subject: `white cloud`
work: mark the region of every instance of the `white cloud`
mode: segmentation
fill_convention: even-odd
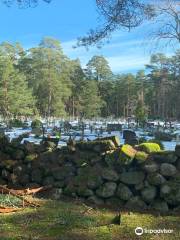
[[[145,57],[136,55],[132,56],[134,55],[130,56],[122,56],[108,57],[107,59],[109,63],[110,66],[114,72],[122,72],[127,71],[131,72],[132,70],[136,70],[144,68],[144,65],[148,63],[149,61],[149,57]]]

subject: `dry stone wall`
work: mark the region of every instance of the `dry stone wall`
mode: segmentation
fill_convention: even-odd
[[[81,142],[77,143],[71,142],[68,146],[61,149],[56,148],[54,144],[49,142],[39,145],[27,142],[22,145],[16,140],[10,143],[4,138],[0,138],[0,185],[7,185],[11,188],[16,188],[33,187],[45,185],[52,185],[57,192],[70,196],[83,198],[92,203],[97,204],[106,204],[110,206],[126,207],[132,209],[154,209],[159,211],[166,212],[172,209],[175,210],[180,207],[180,146],[176,146],[176,151],[161,151],[157,144],[142,144],[133,148],[128,145],[120,146],[118,138],[114,137],[109,139],[98,140],[91,142]]]

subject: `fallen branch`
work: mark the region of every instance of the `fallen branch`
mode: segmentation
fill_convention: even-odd
[[[12,195],[12,193],[20,196],[29,195],[44,191],[48,190],[49,189],[53,187],[51,186],[47,186],[31,189],[27,188],[27,189],[20,190],[10,189],[4,186],[0,185],[0,191],[6,194],[11,193]]]
[[[40,205],[31,201],[28,200],[24,198],[24,196],[19,195],[17,191],[22,191],[20,190],[16,190],[8,189],[7,187],[0,185],[0,190],[2,194],[10,194],[22,200],[23,204],[24,207],[25,205],[28,206],[35,207],[39,207]]]

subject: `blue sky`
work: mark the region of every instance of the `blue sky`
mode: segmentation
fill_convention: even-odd
[[[72,47],[76,42],[77,37],[82,36],[87,33],[89,29],[98,25],[98,17],[95,4],[95,0],[52,0],[51,4],[47,4],[40,0],[40,4],[36,8],[22,9],[18,9],[15,5],[10,8],[8,8],[2,4],[0,0],[0,21],[1,25],[0,30],[0,41],[19,42],[26,48],[29,48],[37,45],[44,36],[51,36],[60,40],[65,54],[72,59],[79,58],[83,66],[84,66],[93,55],[102,55],[106,57],[113,71],[117,73],[135,72],[140,69],[144,69],[144,64],[148,63],[152,52],[155,52],[153,42],[148,38],[149,25],[146,23],[130,33],[126,31],[119,31],[114,33],[109,44],[107,44],[100,49],[93,47],[88,50],[81,48],[73,49]],[[163,48],[159,50],[163,51],[165,54],[170,55],[173,53],[174,49]]]

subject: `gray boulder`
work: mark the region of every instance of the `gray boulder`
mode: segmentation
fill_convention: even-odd
[[[117,186],[117,184],[113,182],[108,182],[104,183],[101,187],[96,190],[96,195],[103,198],[107,198],[112,197],[115,193]]]
[[[146,203],[150,203],[155,199],[157,192],[157,191],[156,187],[152,186],[150,187],[144,188],[141,192],[142,198]]]
[[[93,191],[89,189],[84,186],[85,187],[79,187],[77,191],[78,195],[81,197],[89,197],[93,195]]]
[[[126,203],[125,207],[129,209],[136,210],[143,210],[147,208],[147,205],[146,204],[140,197],[136,196],[131,198],[130,198],[128,202]]]
[[[169,208],[167,202],[166,202],[162,200],[157,200],[155,201],[151,204],[151,208],[160,212],[164,213],[168,212]]]
[[[125,172],[121,174],[120,175],[120,181],[126,184],[132,185],[136,185],[141,183],[141,181],[142,183],[145,177],[145,174],[141,171],[134,171],[132,172]]]
[[[177,156],[176,156],[174,151],[159,151],[161,152],[156,152],[151,154],[151,156],[154,160],[155,161],[161,163],[175,163],[177,159]]]
[[[165,185],[162,185],[160,189],[160,193],[161,197],[163,197],[169,194],[170,194],[171,190],[171,187],[167,184],[163,184]]]
[[[102,172],[102,178],[106,179],[104,180],[113,181],[117,181],[119,178],[118,174],[113,170],[111,169],[104,169]]]
[[[147,177],[148,182],[151,184],[156,186],[164,184],[166,181],[166,180],[161,174],[157,173],[151,173],[153,174],[149,174]]]
[[[103,205],[104,204],[104,200],[101,200],[103,199],[96,197],[98,196],[92,195],[94,196],[90,196],[87,200],[88,202],[96,205]]]
[[[143,167],[144,170],[148,173],[153,173],[158,171],[159,167],[160,166],[156,163],[152,161],[153,162],[146,163]]]
[[[174,165],[166,163],[162,163],[164,164],[161,164],[160,168],[160,172],[163,176],[167,176],[167,177],[175,175],[177,171],[176,167]]]
[[[117,196],[122,200],[126,200],[125,201],[129,200],[132,196],[133,195],[130,189],[125,185],[120,183],[118,186],[117,192]]]

